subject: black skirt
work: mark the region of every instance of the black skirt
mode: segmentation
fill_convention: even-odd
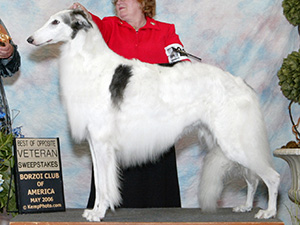
[[[156,162],[134,167],[127,168],[122,171],[122,179],[121,188],[122,200],[121,207],[126,208],[136,208],[171,207],[181,207],[179,186],[178,181],[176,162],[175,150],[174,146]],[[87,208],[93,208],[95,199],[94,175],[92,176],[91,189]]]

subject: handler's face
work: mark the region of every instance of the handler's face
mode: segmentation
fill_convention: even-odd
[[[121,19],[127,22],[133,19],[133,18],[143,12],[142,11],[141,4],[137,1],[139,0],[118,0],[115,7],[116,7],[117,16]]]

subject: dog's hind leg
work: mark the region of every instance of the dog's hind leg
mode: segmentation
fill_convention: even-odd
[[[265,210],[260,210],[255,216],[256,218],[267,219],[275,216],[277,209],[277,200],[278,188],[280,181],[280,177],[273,167],[272,156],[270,153],[270,148],[266,129],[263,116],[260,110],[259,102],[255,96],[248,95],[248,98],[237,100],[234,109],[233,105],[229,111],[223,113],[222,116],[215,120],[217,125],[223,124],[220,126],[214,126],[214,134],[216,135],[218,143],[226,156],[229,159],[248,169],[262,179],[268,188],[269,196],[268,208]],[[249,200],[252,198],[250,194]],[[251,190],[251,184],[250,186],[250,192]]]
[[[260,210],[255,216],[255,218],[262,219],[267,219],[273,217],[275,217],[277,209],[277,201],[278,189],[280,182],[280,175],[271,167],[270,167],[258,172],[257,173],[262,179],[268,188],[269,199],[268,204],[268,208],[265,210]]]
[[[268,208],[265,210],[260,210],[255,216],[256,218],[263,219],[267,219],[276,216],[277,208],[277,201],[278,189],[280,182],[280,176],[273,167],[272,160],[271,156],[269,152],[269,146],[267,142],[267,138],[262,136],[255,138],[246,138],[250,140],[255,140],[253,143],[243,144],[243,141],[241,141],[235,146],[231,148],[226,149],[230,159],[234,160],[254,173],[261,178],[266,185],[268,189],[269,198],[268,203]],[[251,184],[250,186],[250,192],[251,190]],[[244,151],[237,151],[242,150]],[[229,144],[226,145],[229,146]]]
[[[262,155],[270,154],[266,150],[270,149],[266,145],[262,145],[267,149],[260,148],[259,150],[252,148],[246,148],[250,146],[241,147],[243,146],[236,147],[235,150],[231,151],[232,155],[231,156],[232,160],[234,160],[251,171],[251,172],[256,174],[257,176],[261,178],[266,185],[268,189],[269,197],[268,208],[265,210],[260,210],[255,216],[256,218],[263,219],[267,219],[275,216],[277,211],[277,202],[278,188],[280,181],[280,177],[278,173],[273,169],[273,166],[269,157]],[[251,192],[254,192],[255,182],[251,184],[251,179],[248,181],[250,185],[250,189],[249,202],[251,198]],[[243,154],[236,154],[239,152],[236,149],[246,149],[248,151]],[[252,153],[245,157],[245,153],[250,153],[248,152]],[[260,152],[260,157],[259,155]]]
[[[245,178],[247,185],[247,195],[245,204],[237,207],[233,208],[233,212],[247,212],[252,210],[253,206],[254,196],[256,192],[259,181],[259,180],[256,174],[253,173],[249,170],[245,168],[244,177]]]
[[[95,204],[93,210],[86,209],[83,214],[83,217],[90,221],[100,221],[105,216],[106,210],[110,207],[114,210],[114,206],[119,204],[120,200],[119,188],[118,179],[118,170],[115,153],[113,148],[109,144],[103,143],[94,139],[93,141],[89,140],[90,147],[93,163],[94,168],[95,192]]]
[[[278,188],[280,181],[280,177],[278,173],[274,170],[272,164],[267,157],[262,157],[262,155],[266,153],[266,149],[261,149],[261,156],[255,157],[258,155],[259,151],[247,148],[247,147],[238,147],[241,149],[247,149],[247,152],[254,152],[258,153],[246,156],[242,154],[235,154],[231,155],[232,160],[236,160],[236,162],[250,170],[263,180],[266,185],[268,189],[269,196],[268,207],[266,210],[260,210],[255,216],[256,218],[263,219],[267,219],[276,216],[277,208],[277,202]],[[248,178],[248,189],[249,187],[248,193],[247,202],[253,199],[253,195],[256,188],[256,180],[255,182]],[[231,152],[237,153],[237,150]]]

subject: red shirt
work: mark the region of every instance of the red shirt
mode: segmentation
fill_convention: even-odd
[[[98,16],[91,14],[94,22],[96,23],[108,47],[118,54],[129,59],[135,58],[147,63],[169,63],[188,59],[184,56],[182,56],[172,50],[172,47],[184,49],[178,35],[175,32],[175,26],[171,24],[160,22],[148,17],[147,16],[147,21],[145,26],[136,31],[131,25],[115,16],[111,17],[105,17],[101,20]]]

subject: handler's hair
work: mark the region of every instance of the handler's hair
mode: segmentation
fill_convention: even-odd
[[[142,10],[145,16],[152,18],[156,15],[156,0],[137,0],[141,5],[142,6]],[[112,0],[113,5],[116,6],[116,4],[118,0]]]

